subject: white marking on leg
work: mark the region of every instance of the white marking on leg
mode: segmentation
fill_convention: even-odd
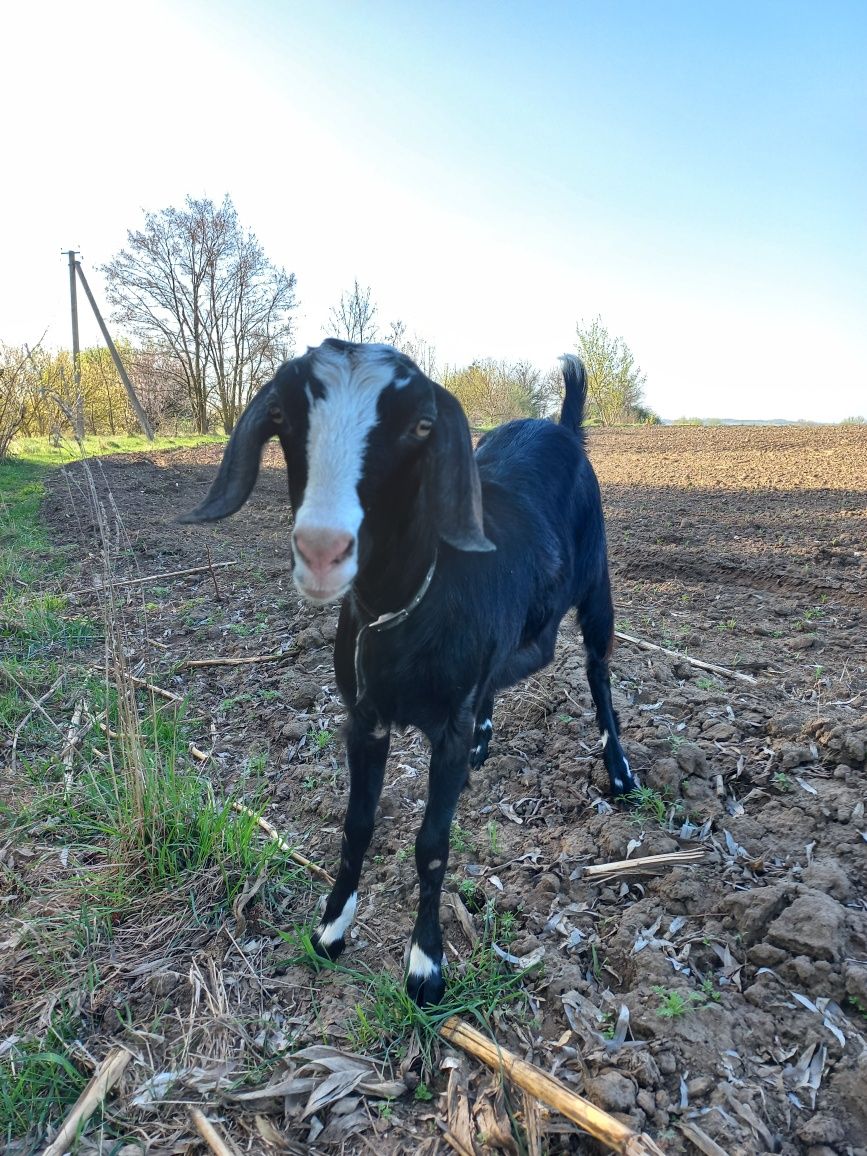
[[[442,859],[433,859],[428,865],[428,870],[433,871],[439,869],[442,865]]]
[[[602,733],[601,744],[602,742],[602,749],[605,750],[609,739],[609,733],[606,729]]]
[[[492,720],[489,718],[478,724],[478,729],[484,732],[488,735],[491,735],[493,729],[492,724]]]
[[[317,931],[319,941],[322,946],[327,947],[344,937],[351,924],[356,911],[357,903],[357,892],[353,892],[347,901],[340,915],[328,924],[321,923]]]
[[[425,980],[440,972],[440,964],[427,955],[416,943],[412,943],[409,956],[408,973],[415,978]]]

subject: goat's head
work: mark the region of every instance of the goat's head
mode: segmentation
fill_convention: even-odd
[[[257,478],[262,447],[271,436],[279,439],[287,465],[290,497],[295,514],[292,545],[297,589],[309,600],[320,603],[336,600],[347,590],[372,549],[374,527],[398,507],[431,520],[434,534],[460,551],[486,551],[494,548],[483,532],[480,485],[465,414],[454,397],[423,374],[411,360],[389,346],[353,344],[332,339],[285,364],[251,401],[231,435],[215,482],[203,504],[177,520],[184,522],[214,521],[235,513],[249,497]]]

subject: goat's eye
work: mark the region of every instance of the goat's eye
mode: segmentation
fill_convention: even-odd
[[[412,431],[415,437],[422,439],[427,438],[431,432],[433,427],[433,422],[429,419],[422,419],[417,422]]]

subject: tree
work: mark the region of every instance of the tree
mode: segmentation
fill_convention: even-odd
[[[648,420],[652,415],[643,405],[643,392],[646,376],[636,364],[633,354],[622,338],[610,335],[598,316],[589,325],[577,324],[578,348],[585,365],[588,388],[588,415],[603,425],[631,423],[640,420]]]
[[[28,401],[34,389],[34,372],[30,348],[26,346],[12,346],[1,343],[0,348],[0,462],[8,456],[12,439],[17,435],[24,422]]]
[[[378,332],[376,321],[377,306],[371,302],[371,287],[362,288],[355,278],[352,290],[343,293],[337,305],[331,307],[329,314],[331,335],[347,341],[360,343],[376,341]]]
[[[411,358],[423,373],[430,378],[435,378],[437,373],[436,347],[424,338],[415,333],[409,337],[407,325],[404,321],[398,319],[390,322],[384,338],[385,342]]]
[[[115,317],[147,345],[168,353],[173,376],[186,392],[196,430],[206,433],[212,398],[226,433],[231,431],[243,406],[291,350],[295,301],[295,276],[272,264],[254,234],[243,229],[228,195],[218,208],[208,199],[186,198],[185,209],[169,208],[145,215],[145,229],[127,234],[127,246],[103,268]]]
[[[442,384],[459,398],[472,425],[489,427],[514,418],[545,416],[550,408],[552,382],[550,375],[546,376],[528,362],[511,363],[488,358],[476,360],[463,369],[445,368]]]

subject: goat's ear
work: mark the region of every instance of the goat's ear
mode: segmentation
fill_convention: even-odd
[[[177,523],[195,523],[216,521],[235,513],[249,498],[258,475],[262,448],[267,440],[282,433],[286,427],[277,384],[273,381],[266,385],[256,394],[243,413],[230,437],[216,478],[206,498],[197,508],[176,518]]]
[[[435,385],[437,417],[430,439],[432,498],[439,536],[450,545],[462,551],[484,552],[497,549],[483,532],[481,486],[473,451],[470,432],[466,417],[457,399],[441,386]]]

